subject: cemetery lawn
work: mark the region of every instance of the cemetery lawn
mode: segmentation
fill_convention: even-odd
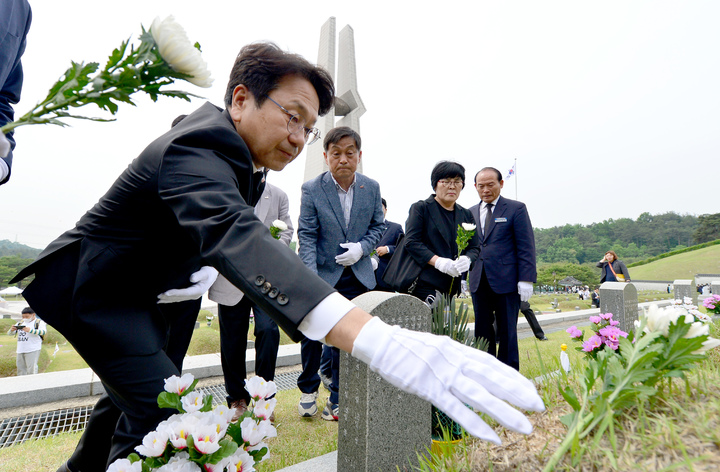
[[[624,412],[616,429],[618,450],[615,454],[619,467],[614,470],[608,460],[608,454],[613,454],[611,445],[605,439],[597,450],[588,450],[579,464],[573,465],[569,455],[556,467],[556,471],[652,471],[669,470],[715,471],[720,469],[720,348],[709,351],[707,360],[698,364],[688,377],[689,390],[683,381],[677,380],[669,393],[652,404],[639,405]],[[558,418],[570,412],[570,408],[558,392],[557,383],[551,379],[538,388],[548,409],[544,412],[528,414],[535,431],[527,436],[505,430],[490,419],[486,419],[496,430],[503,441],[502,447],[472,438],[465,439],[453,456],[436,459],[436,466],[419,470],[449,472],[460,471],[531,472],[540,471],[567,433]],[[297,414],[298,390],[278,392],[277,420],[278,436],[270,441],[271,458],[258,467],[258,472],[270,472],[332,451],[337,448],[338,423],[324,421],[320,418],[302,419]],[[21,472],[52,472],[73,452],[80,433],[64,433],[52,438],[29,441],[19,445],[0,449],[0,469]],[[535,378],[546,372],[559,369],[560,344],[566,343],[572,367],[580,370],[584,357],[575,348],[566,332],[548,333],[549,342],[539,342],[532,338],[520,340],[521,372],[528,377]],[[712,337],[720,337],[720,327],[716,321],[711,330]],[[319,408],[327,397],[327,392],[321,388]]]
[[[716,274],[720,273],[720,245],[715,245],[679,254],[635,267],[630,267],[629,270],[632,279],[643,280],[662,280],[673,281],[677,279],[693,279],[696,274]]]

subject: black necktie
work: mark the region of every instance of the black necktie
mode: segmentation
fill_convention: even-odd
[[[494,204],[490,203],[486,205],[486,214],[484,226],[483,230],[483,234],[484,236],[487,232],[492,219],[492,207],[493,205]]]

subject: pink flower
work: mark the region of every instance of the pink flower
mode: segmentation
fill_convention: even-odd
[[[590,316],[589,319],[589,321],[595,324],[600,324],[602,320],[600,316]]]
[[[583,343],[582,347],[583,351],[587,352],[591,352],[598,348],[600,348],[603,343],[603,341],[601,337],[597,335],[593,335],[593,336]]]
[[[575,326],[572,326],[565,331],[573,338],[579,338],[583,336],[583,332]]]
[[[613,315],[612,313],[606,313],[604,314],[602,313],[598,315],[604,320],[608,320],[612,319]]]
[[[617,341],[610,338],[606,338],[604,341],[604,344],[608,347],[614,350],[617,350],[619,346],[619,344]]]
[[[619,325],[619,321],[613,320],[609,320],[610,327],[611,326],[615,326]]]
[[[604,337],[617,341],[619,337],[627,337],[628,333],[625,332],[614,326],[607,326],[599,330],[599,334]]]

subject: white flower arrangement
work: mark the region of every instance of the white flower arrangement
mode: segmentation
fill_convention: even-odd
[[[272,222],[270,229],[271,234],[275,239],[279,239],[281,232],[287,230],[288,228],[287,224],[281,220],[277,219]]]
[[[200,87],[208,87],[213,83],[205,62],[201,58],[199,44],[192,45],[182,27],[170,16],[164,20],[156,18],[148,32],[141,26],[140,44],[137,48],[124,41],[110,55],[103,69],[99,70],[99,62],[73,62],[60,79],[50,88],[47,97],[22,117],[1,127],[0,134],[5,135],[20,126],[36,124],[53,124],[67,127],[66,118],[84,119],[94,121],[114,121],[114,119],[99,118],[70,114],[70,109],[92,104],[115,115],[121,102],[134,105],[130,95],[141,91],[148,94],[154,102],[160,96],[176,97],[189,101],[193,94],[177,90],[168,90],[163,88],[174,83],[175,79],[186,80]]]
[[[158,405],[162,408],[175,408],[180,412],[161,422],[156,429],[145,436],[142,442],[128,458],[118,459],[110,465],[107,472],[253,472],[255,464],[268,457],[267,439],[278,436],[276,430],[269,420],[277,401],[272,397],[278,391],[275,383],[256,377],[246,381],[246,388],[252,397],[249,407],[237,423],[230,423],[234,410],[224,405],[212,406],[212,396],[206,396],[194,391],[197,382],[190,373],[181,377],[173,376],[165,380],[165,391],[158,396]]]
[[[476,229],[476,225],[471,223],[462,223],[461,225],[464,230],[470,232],[474,231]]]

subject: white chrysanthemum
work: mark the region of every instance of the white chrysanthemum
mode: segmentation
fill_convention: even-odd
[[[192,432],[194,446],[196,450],[203,454],[214,454],[220,447],[219,442],[222,437],[217,431],[214,425],[201,425],[194,428]]]
[[[273,412],[276,406],[277,401],[276,397],[268,400],[264,399],[258,400],[255,404],[253,410],[253,414],[257,417],[263,420],[268,420]]]
[[[702,348],[698,350],[693,352],[692,354],[698,354],[705,353],[706,351],[717,347],[720,346],[720,340],[710,337],[707,340],[702,343]]]
[[[195,48],[188,38],[184,28],[177,23],[172,15],[161,21],[157,16],[153,22],[150,31],[162,57],[173,70],[189,75],[188,81],[200,87],[206,88],[212,86],[213,80],[205,62],[199,50]]]
[[[189,461],[189,454],[186,452],[180,452],[171,458],[168,463],[155,470],[155,472],[202,472],[199,466],[193,462]]]
[[[476,229],[476,225],[471,223],[462,223],[462,226],[464,230],[468,231],[472,231]]]
[[[169,437],[167,430],[163,428],[162,430],[149,432],[143,439],[142,444],[135,447],[135,450],[140,454],[146,457],[158,457],[162,455],[167,445]]]
[[[288,228],[287,224],[284,221],[277,219],[272,222],[272,226],[277,228],[281,231],[284,231],[288,229]]]
[[[239,448],[236,453],[221,461],[221,464],[226,468],[227,472],[254,472],[254,460],[250,454],[241,448]]]
[[[234,414],[235,409],[230,409],[227,405],[223,404],[218,404],[213,408],[212,412],[217,416],[224,419],[228,423],[230,423]]]
[[[684,337],[689,339],[709,334],[709,326],[701,322],[693,322],[688,332]],[[686,317],[686,323],[688,320],[688,318],[693,319],[690,317]]]

